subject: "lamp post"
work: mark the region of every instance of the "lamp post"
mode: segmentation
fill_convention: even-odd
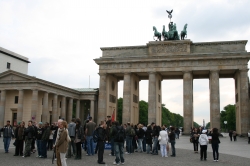
[[[224,121],[225,127],[225,133],[226,131],[226,127],[227,121]]]

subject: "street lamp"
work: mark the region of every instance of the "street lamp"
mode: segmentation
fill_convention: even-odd
[[[227,121],[224,121],[225,127],[225,133],[226,131],[226,127]]]

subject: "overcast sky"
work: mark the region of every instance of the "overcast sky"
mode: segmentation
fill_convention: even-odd
[[[91,0],[87,1],[83,0],[21,0],[0,0],[0,47],[10,50],[24,56],[28,57],[30,61],[28,74],[54,83],[73,88],[89,88],[89,75],[90,77],[90,88],[99,88],[99,84],[98,65],[92,60],[101,57],[101,52],[100,47],[126,46],[143,45],[153,40],[153,35],[152,26],[156,26],[161,31],[162,25],[167,25],[169,22],[167,11],[173,9],[173,16],[172,21],[177,24],[177,28],[179,34],[186,22],[188,25],[188,33],[187,37],[194,42],[228,41],[235,40],[250,40],[250,12],[249,8],[250,4],[250,0],[209,0],[205,1],[195,0],[177,0],[173,1],[163,0],[125,0]],[[202,79],[200,80],[194,80],[194,119],[197,123],[202,124],[202,118],[207,122],[210,122],[209,91],[209,83],[208,79]],[[178,113],[183,115],[183,80],[164,80],[162,84],[162,101],[171,112]],[[234,104],[235,98],[233,79],[220,79],[220,102],[221,110],[228,104]],[[148,81],[140,81],[140,100],[147,101]],[[119,81],[119,97],[123,97],[123,81]],[[250,50],[250,44],[247,42],[246,50]]]

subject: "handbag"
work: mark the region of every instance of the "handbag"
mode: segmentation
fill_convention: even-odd
[[[159,134],[158,141],[161,141],[161,136]]]

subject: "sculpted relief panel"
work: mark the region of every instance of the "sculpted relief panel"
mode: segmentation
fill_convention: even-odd
[[[151,53],[153,54],[166,53],[164,54],[173,53],[186,53],[188,52],[187,48],[187,44],[175,44],[171,45],[160,45],[150,46],[150,48],[149,48]]]

